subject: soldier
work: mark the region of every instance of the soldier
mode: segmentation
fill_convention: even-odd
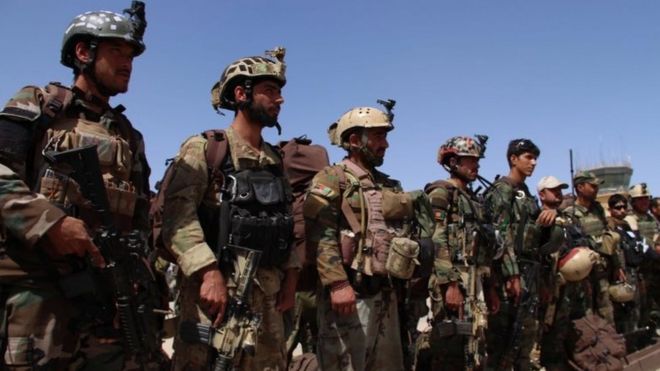
[[[621,194],[614,194],[608,198],[608,206],[610,215],[607,219],[609,228],[617,232],[620,238],[619,258],[626,274],[626,280],[631,286],[635,288],[633,302],[618,302],[613,297],[614,314],[617,332],[624,334],[632,332],[636,330],[640,319],[640,308],[644,307],[646,301],[640,294],[640,288],[643,283],[639,268],[644,259],[644,242],[637,231],[633,231],[625,218],[627,214],[628,204],[626,197]]]
[[[521,370],[530,369],[530,353],[537,337],[537,291],[540,267],[538,226],[551,226],[555,219],[557,211],[551,210],[539,211],[536,201],[529,191],[524,181],[534,172],[540,150],[530,139],[515,139],[510,142],[507,151],[507,159],[510,169],[508,176],[498,178],[486,193],[486,204],[499,238],[493,275],[494,295],[489,295],[493,312],[488,319],[487,346],[487,369],[506,369],[510,367]]]
[[[656,224],[658,224],[660,229],[660,197],[653,197],[651,201],[650,208],[651,214],[654,218],[656,220]]]
[[[432,363],[432,370],[456,370],[470,368],[480,365],[485,355],[484,342],[487,314],[483,289],[483,281],[490,273],[490,263],[493,253],[494,235],[490,229],[483,203],[470,188],[471,183],[477,179],[480,159],[484,153],[483,146],[472,138],[459,136],[450,139],[440,147],[438,154],[438,162],[450,175],[449,180],[440,180],[427,185],[425,189],[429,196],[434,213],[436,225],[433,240],[436,252],[435,268],[429,284],[433,316],[433,329],[431,337]],[[457,329],[462,322],[468,325],[469,333],[457,333]]]
[[[164,244],[177,260],[182,276],[179,304],[181,321],[195,325],[211,325],[214,330],[228,324],[223,319],[230,295],[238,295],[254,278],[245,276],[246,269],[250,269],[250,251],[259,251],[261,255],[252,288],[245,296],[251,314],[261,318],[256,341],[256,353],[242,352],[251,348],[249,336],[239,345],[242,349],[228,349],[230,355],[217,353],[206,344],[184,341],[180,330],[175,340],[174,370],[208,369],[214,361],[225,360],[243,369],[258,370],[284,370],[287,364],[282,313],[293,306],[299,266],[296,254],[291,254],[293,223],[290,211],[291,189],[282,171],[282,159],[274,147],[263,140],[262,132],[265,127],[279,127],[278,116],[283,100],[281,90],[285,83],[284,48],[278,48],[272,52],[273,59],[256,56],[239,59],[227,66],[212,90],[212,104],[215,109],[221,108],[236,112],[233,121],[226,130],[192,136],[184,142],[173,163],[172,176],[165,190],[162,237]],[[207,153],[217,143],[226,145],[219,168],[213,168]],[[229,309],[239,311],[242,298],[238,297]],[[249,323],[257,328],[258,321]]]
[[[646,253],[647,258],[641,264],[640,269],[644,282],[648,302],[643,306],[640,315],[641,324],[645,324],[648,320],[652,310],[656,310],[660,304],[660,259],[656,253],[660,251],[660,231],[657,223],[649,211],[651,196],[650,191],[645,183],[640,183],[631,187],[629,191],[630,201],[632,208],[632,213],[625,218],[633,231],[637,232],[649,251]]]
[[[348,151],[347,157],[340,163],[326,168],[314,177],[304,205],[307,238],[318,245],[317,266],[321,284],[318,296],[319,339],[318,348],[319,363],[322,370],[402,370],[404,366],[395,288],[397,280],[391,277],[407,279],[412,276],[413,258],[418,252],[420,245],[408,238],[414,212],[410,194],[403,193],[399,182],[376,170],[383,162],[388,143],[386,134],[393,129],[392,116],[372,107],[358,107],[350,110],[329,127],[330,142]]]
[[[608,230],[606,217],[604,209],[596,199],[600,185],[603,181],[590,172],[582,171],[574,176],[573,181],[577,197],[573,204],[565,209],[564,213],[572,216],[574,222],[578,224],[583,233],[589,237],[591,248],[601,256],[591,273],[592,294],[591,307],[595,312],[613,326],[615,325],[612,302],[609,293],[610,282],[625,281],[625,276],[618,255],[618,235]]]
[[[68,282],[75,286],[81,283],[74,274],[83,261],[67,259],[71,255],[82,256],[89,255],[95,267],[104,267],[104,260],[86,232],[99,226],[99,219],[68,178],[46,163],[41,152],[70,150],[95,143],[113,218],[120,232],[136,230],[145,235],[148,230],[149,169],[145,156],[143,138],[123,114],[124,106],[110,107],[110,98],[128,90],[134,58],[146,50],[142,38],[146,26],[143,4],[142,9],[128,9],[129,16],[106,11],[89,12],[76,16],[65,31],[61,49],[61,63],[73,70],[74,82],[71,88],[53,82],[44,88],[28,86],[19,91],[0,112],[0,198],[3,259],[0,259],[2,344],[4,366],[9,369],[121,369],[125,359],[112,318],[89,318],[90,307],[83,308],[80,299],[64,297]],[[80,350],[73,366],[71,359],[79,345]]]
[[[543,258],[542,286],[540,290],[542,328],[540,364],[548,370],[565,370],[571,367],[566,363],[572,354],[572,349],[567,349],[567,342],[572,325],[571,321],[584,316],[588,308],[586,304],[586,279],[592,267],[595,254],[585,246],[586,242],[578,229],[572,223],[571,216],[561,212],[559,208],[563,200],[562,190],[568,188],[567,184],[552,176],[546,176],[539,181],[537,188],[542,210],[557,210],[557,215],[551,228],[546,229],[545,233],[548,237],[543,240],[540,248]]]

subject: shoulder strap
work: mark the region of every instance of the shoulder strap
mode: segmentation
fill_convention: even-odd
[[[62,112],[71,104],[73,97],[73,91],[57,82],[51,82],[44,88],[44,100],[42,108],[44,113],[51,119],[54,118]]]
[[[206,159],[211,179],[221,186],[225,178],[221,170],[221,166],[228,154],[228,141],[224,130],[219,129],[205,130],[201,135],[207,139]]]
[[[356,234],[361,233],[361,224],[348,202],[344,194],[348,187],[348,181],[345,170],[345,166],[332,166],[336,171],[337,176],[340,190],[341,206],[341,211],[350,227],[352,232]]]

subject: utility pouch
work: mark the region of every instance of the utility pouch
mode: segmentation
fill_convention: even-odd
[[[465,336],[471,336],[473,327],[471,321],[459,320],[455,319],[453,320],[444,320],[439,323],[435,323],[433,326],[433,330],[438,338],[443,338],[452,336],[456,335]]]
[[[391,242],[390,251],[387,258],[386,269],[389,274],[394,277],[406,280],[411,278],[416,266],[420,264],[418,258],[420,250],[420,246],[417,242],[405,237],[394,237]]]
[[[349,265],[352,263],[355,256],[357,246],[356,241],[356,235],[350,230],[342,230],[340,233],[340,240],[342,259],[344,265]]]
[[[413,203],[409,193],[397,192],[387,189],[382,189],[382,208],[383,218],[388,221],[397,220],[412,220],[414,217]]]

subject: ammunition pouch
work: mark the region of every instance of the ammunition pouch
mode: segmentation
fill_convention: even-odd
[[[284,178],[266,170],[256,170],[246,169],[227,176],[225,186],[223,202],[229,202],[229,239],[228,243],[262,252],[259,264],[263,267],[271,267],[278,266],[287,261],[292,246],[294,222],[288,206],[292,199],[284,183]]]
[[[409,193],[399,192],[395,192],[389,189],[383,189],[382,194],[382,211],[383,217],[386,221],[409,220],[413,220],[414,216],[413,202]]]
[[[432,330],[435,334],[434,338],[443,338],[457,335],[462,336],[472,336],[473,325],[471,321],[467,321],[463,320],[454,319],[452,320],[443,320],[443,321],[434,323]]]

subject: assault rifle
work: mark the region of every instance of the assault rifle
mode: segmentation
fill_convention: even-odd
[[[483,361],[485,338],[487,326],[487,308],[482,283],[482,274],[477,266],[478,252],[478,241],[481,236],[477,230],[473,230],[470,257],[466,257],[466,262],[470,260],[468,271],[467,296],[465,304],[464,315],[465,320],[471,324],[471,329],[465,349],[465,364],[466,370],[480,369],[482,365]]]
[[[251,285],[258,267],[261,251],[230,245],[226,247],[233,249],[237,256],[240,265],[242,255],[240,251],[245,252],[245,259],[244,266],[236,280],[237,284],[236,293],[231,298],[223,322],[219,328],[188,321],[180,323],[179,332],[182,340],[189,343],[200,343],[208,345],[217,351],[217,355],[213,365],[213,371],[223,371],[232,369],[235,358],[243,352],[253,355],[255,351],[257,331],[261,323],[261,315],[250,310],[248,303]]]
[[[79,185],[81,194],[88,200],[100,219],[100,227],[95,231],[94,240],[106,262],[106,267],[98,269],[92,267],[87,263],[85,269],[60,281],[65,297],[81,299],[82,305],[96,309],[91,313],[86,313],[89,319],[102,326],[112,324],[116,314],[119,320],[119,330],[126,352],[135,356],[143,369],[147,367],[147,363],[163,363],[161,332],[162,316],[168,312],[161,309],[161,297],[155,278],[146,263],[147,249],[146,241],[138,230],[121,235],[116,227],[110,210],[104,182],[101,174],[96,145],[92,145],[62,152],[44,152],[43,155],[54,170],[72,179]]]

